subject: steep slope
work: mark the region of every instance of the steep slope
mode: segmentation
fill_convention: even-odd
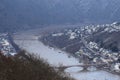
[[[75,79],[71,78],[63,73],[64,72],[57,71],[46,62],[45,61],[41,59],[36,59],[35,57],[31,57],[34,55],[31,56],[30,54],[29,56],[24,53],[24,51],[21,51],[19,55],[12,57],[7,57],[3,55],[2,54],[0,51],[0,67],[1,65],[0,70],[0,80],[73,80]]]

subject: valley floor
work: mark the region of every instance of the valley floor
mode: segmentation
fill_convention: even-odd
[[[19,33],[15,35],[14,34],[14,38],[17,45],[18,44],[21,48],[26,50],[27,51],[31,53],[34,53],[38,58],[39,56],[48,61],[49,64],[50,62],[51,66],[69,65],[76,65],[80,64],[79,61],[71,56],[69,56],[66,52],[60,51],[62,50],[52,48],[44,45],[44,44],[40,42],[35,38],[34,41],[32,38],[31,40],[31,36],[33,39],[34,35],[33,33],[32,35],[32,33],[28,31],[27,33],[25,32]],[[66,72],[72,76],[74,78],[78,80],[119,80],[120,78],[120,76],[116,75],[103,71],[94,71],[80,72],[81,68],[77,67],[72,67],[65,70],[65,72]],[[100,76],[101,75],[103,76]]]

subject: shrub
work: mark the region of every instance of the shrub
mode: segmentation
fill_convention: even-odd
[[[58,71],[54,70],[54,68],[49,66],[51,65],[48,64],[48,63],[41,59],[37,59],[33,56],[31,55],[27,55],[26,56],[25,51],[22,51],[19,53],[20,54],[14,57],[7,57],[1,54],[0,55],[0,80],[73,80],[73,79],[67,76],[62,76],[62,73]]]

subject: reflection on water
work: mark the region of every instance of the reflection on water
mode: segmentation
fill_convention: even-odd
[[[72,68],[67,68],[65,71],[65,72],[70,73],[71,76],[74,77],[79,80],[79,79],[82,80],[120,80],[120,76],[109,73],[105,71],[99,70],[98,70],[94,67],[90,67],[89,70],[91,71],[82,71],[83,68],[81,67],[70,67]]]
[[[88,66],[88,71],[96,71],[97,70],[96,67],[92,66],[90,66],[89,68]]]
[[[80,73],[76,72],[77,73],[73,72],[75,73],[70,72],[72,77],[74,77],[79,80],[79,79],[82,80],[120,80],[120,76],[116,75],[103,71],[93,71],[91,72],[78,72]]]

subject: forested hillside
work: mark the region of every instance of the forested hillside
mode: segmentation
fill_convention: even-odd
[[[75,80],[71,78],[66,75],[62,72],[56,70],[52,67],[50,67],[50,65],[48,63],[41,59],[37,59],[34,57],[32,56],[34,55],[26,55],[24,51],[21,51],[19,54],[21,55],[17,55],[13,57],[7,57],[3,55],[2,54],[0,51],[0,80]]]

